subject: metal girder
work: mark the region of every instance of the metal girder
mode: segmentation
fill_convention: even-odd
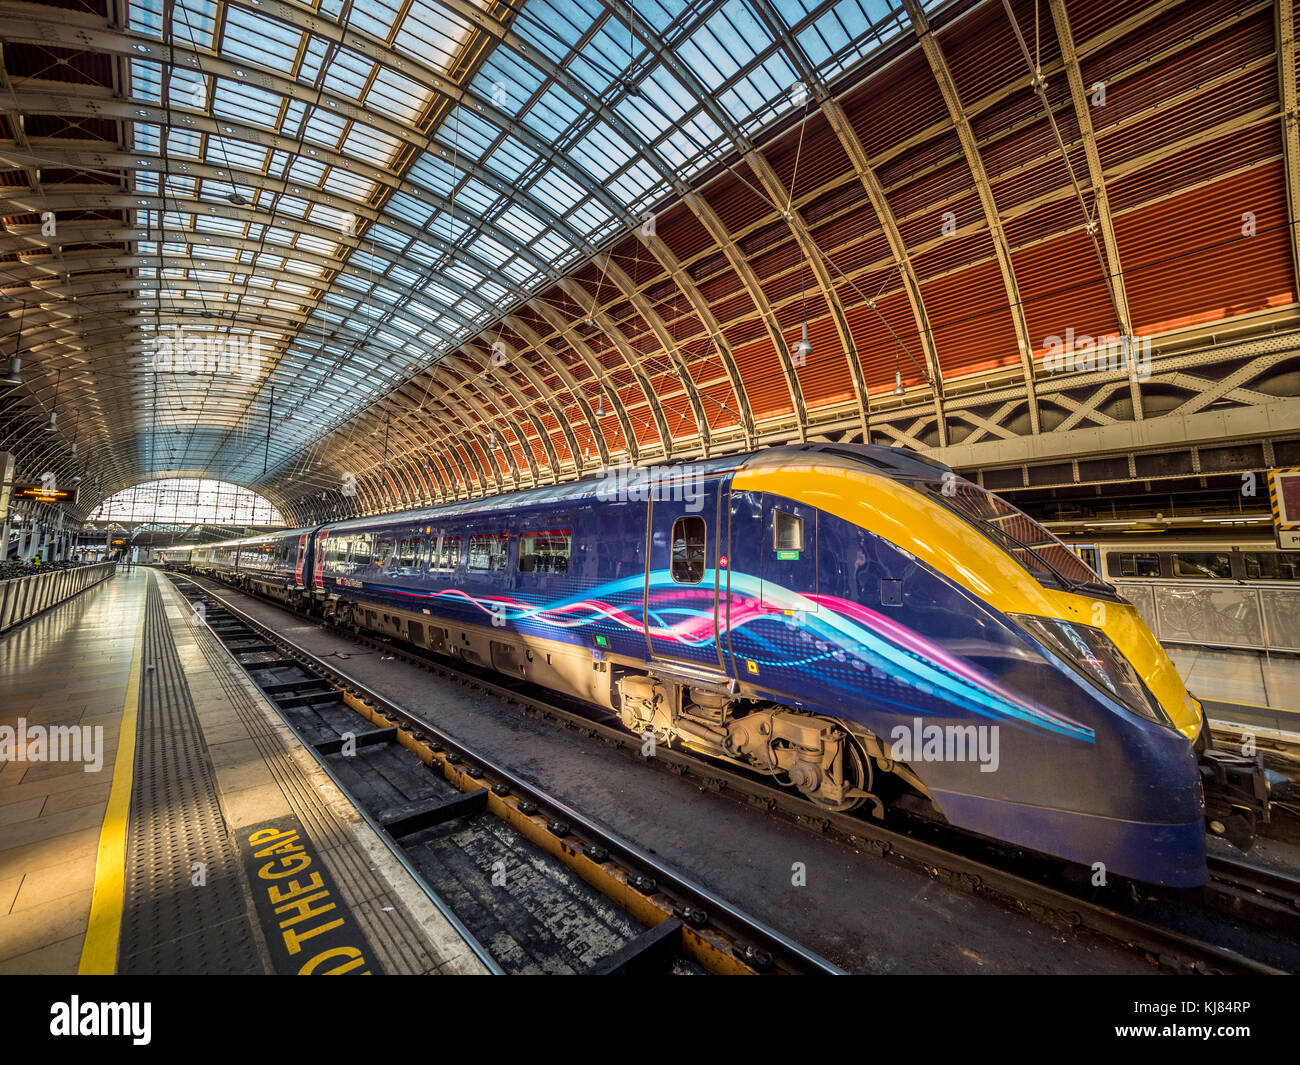
[[[755,274],[728,231],[711,206],[696,193],[690,192],[683,199],[724,253],[731,267],[736,273],[762,321],[771,340],[790,395],[793,410],[802,434],[802,428],[807,422],[807,412],[789,349],[779,324]]]
[[[843,347],[850,380],[859,410],[864,432],[869,430],[868,400],[865,382],[845,310],[826,267],[823,254],[817,246],[806,223],[791,202],[784,213],[789,226],[803,253],[817,286],[825,300]],[[786,192],[779,177],[762,154],[751,150],[744,157],[773,201],[777,204]]]
[[[1293,433],[1300,422],[1300,399],[1291,398],[1275,401],[1267,405],[1201,412],[1184,416],[1153,416],[1141,421],[1119,421],[1109,425],[971,444],[957,444],[930,453],[933,457],[956,468],[969,469],[1018,462],[1073,458],[1082,455],[1098,455],[1163,446],[1181,446],[1255,436]]]
[[[583,339],[575,336],[572,326],[563,320],[558,311],[542,300],[530,301],[529,308],[557,332],[586,365],[593,378],[597,381],[599,392],[609,396],[621,428],[626,449],[634,465],[637,461],[641,450],[632,426],[629,413],[617,390],[608,388],[604,383],[604,372],[597,358]],[[644,392],[652,391],[642,376],[637,376],[637,382]],[[661,411],[657,424],[663,419]]]
[[[161,43],[148,36],[124,30],[79,27],[69,35],[69,47],[88,47],[133,58],[148,57],[169,65],[178,57],[195,69],[244,82],[313,107],[327,106],[333,114],[372,126],[413,146],[433,149],[434,143],[421,133],[358,105],[344,96],[308,88],[302,83],[263,68],[249,75],[250,64],[228,61],[174,42]],[[528,129],[506,118],[486,101],[429,70],[429,88],[496,119],[503,133],[510,133],[534,151],[593,187],[599,188],[580,168],[575,168]],[[211,136],[234,131],[239,139],[275,150],[293,146],[293,139],[231,120],[181,113],[180,125]],[[129,98],[84,100],[81,105],[88,113],[130,121],[138,118],[159,123],[176,120],[177,109]],[[401,188],[408,184],[431,205],[448,208],[447,201],[415,183],[318,146],[314,151],[322,163],[361,173],[377,184]],[[594,257],[596,253],[562,218],[529,193],[513,190],[507,196]],[[381,41],[349,28],[347,43],[383,66],[401,69],[404,76],[413,77],[410,61],[397,56]],[[53,19],[58,28],[42,23],[36,30],[29,19],[8,16],[0,3],[0,37],[27,34],[46,44],[68,30]],[[257,14],[281,18],[316,33],[329,22],[315,15],[303,23],[300,9],[292,5],[259,0]],[[500,178],[478,165],[474,158],[460,158],[456,164],[492,188],[505,189]],[[69,93],[46,94],[52,112],[68,113],[63,103],[82,95],[97,96],[92,89],[77,87]],[[661,324],[646,315],[647,324],[667,343],[665,350],[672,354],[673,346]],[[606,207],[629,218],[626,208],[611,197],[603,196]],[[475,219],[497,238],[509,241],[510,236]],[[688,391],[692,385],[679,357],[675,359]],[[620,283],[624,295],[633,299],[636,287]],[[533,264],[544,271],[547,266],[539,261]],[[504,29],[503,24],[491,20],[495,27]],[[639,311],[649,306],[640,300]],[[22,110],[41,110],[37,105]]]
[[[1284,157],[1286,170],[1286,185],[1291,252],[1296,294],[1300,295],[1300,105],[1297,88],[1296,23],[1294,0],[1277,0],[1275,10],[1275,27]]]
[[[519,410],[523,411],[532,423],[546,453],[554,477],[558,479],[562,468],[551,434],[534,412],[536,401],[547,403],[545,389],[539,390],[539,401],[528,400],[513,384],[508,374],[493,375],[492,355],[485,355],[472,345],[467,344],[458,349],[469,362],[474,372],[483,377],[494,376],[497,381],[513,398]],[[534,480],[538,480],[538,472],[532,457],[530,444],[524,434],[517,434],[522,447],[526,448]],[[566,421],[561,417],[556,417],[565,435],[572,448],[573,438]],[[532,375],[530,382],[539,381]]]
[[[1092,122],[1091,110],[1064,0],[1049,0],[1052,15],[1071,94],[1074,111],[1086,157],[1096,217],[1095,221],[1104,245],[1106,278],[1118,324],[1123,334],[1131,337],[1133,333],[1120,257],[1108,200],[1104,175]],[[1044,106],[1048,106],[1044,95]]]
[[[700,436],[706,455],[709,449],[711,434],[698,389],[686,362],[663,320],[621,267],[607,255],[603,266],[598,262],[598,269],[616,283],[631,305],[649,325],[662,350],[675,367],[682,382],[696,420],[696,434]],[[561,287],[576,298],[575,282],[561,282]],[[598,305],[598,294],[586,293],[594,310]],[[610,321],[610,330],[618,329],[616,324]],[[670,427],[669,448],[673,438]]]
[[[736,416],[745,438],[747,448],[752,446],[754,427],[752,414],[744,384],[734,359],[734,353],[707,301],[677,257],[657,235],[646,235],[639,230],[641,240],[665,269],[668,276],[686,297],[718,354],[737,404]]]
[[[554,373],[561,381],[583,413],[594,441],[598,446],[602,465],[608,465],[610,457],[604,434],[599,428],[597,416],[590,406],[587,397],[569,371],[563,360],[553,355],[547,343],[524,322],[515,315],[507,315],[503,320],[504,326],[522,338],[542,360],[550,372]],[[576,449],[573,453],[575,463],[579,462]],[[557,414],[558,420],[564,421],[563,414]]]
[[[621,295],[629,301],[657,337],[677,372],[696,414],[697,430],[708,437],[708,425],[694,381],[666,327],[652,306],[641,297],[625,273],[611,262],[605,270]],[[273,185],[274,195],[284,194],[287,188],[296,198],[304,198],[303,184],[286,181],[277,182],[259,172],[192,162],[176,163],[181,174],[216,181],[226,172],[248,175],[238,184],[256,184],[262,191]],[[222,120],[186,117],[183,121],[206,134],[234,131],[244,141],[260,144],[269,151],[285,149],[287,138],[271,134],[258,128]],[[427,188],[411,183],[402,183],[382,169],[371,168],[367,176],[378,185],[391,185],[396,188],[409,184],[412,191],[431,206],[449,210],[450,202]],[[323,269],[363,276],[363,270],[347,268],[345,258],[328,257],[287,246],[277,245],[285,248],[285,254]],[[576,246],[585,247],[585,243],[559,218],[533,198],[520,195],[515,198],[527,209],[567,236]],[[209,205],[204,201],[184,201],[179,197],[155,193],[160,211],[179,213],[180,204],[193,208],[186,213],[201,215]],[[502,275],[494,273],[494,265],[457,251],[457,257],[471,261],[481,273],[496,277],[522,300],[528,295]],[[63,96],[45,97],[32,94],[34,98],[25,110],[39,110],[46,106],[61,112],[67,99]],[[359,169],[355,161],[322,148],[318,150],[322,162],[337,167]],[[138,153],[120,153],[110,162],[131,170],[131,158],[165,162],[160,156]],[[500,242],[509,243],[512,239],[510,234],[489,223],[479,221],[479,228]],[[366,244],[362,238],[349,238],[347,234],[331,232],[327,236],[353,250]],[[88,96],[79,101],[82,109],[91,114],[99,114],[106,106],[95,98]],[[296,284],[327,284],[327,279],[304,278],[284,272],[279,279]],[[329,207],[337,207],[336,196],[313,192],[305,198]],[[551,272],[547,263],[528,254],[526,248],[518,248],[521,258],[530,260],[533,267],[540,272]],[[121,118],[145,101],[111,101],[111,105],[122,110]],[[187,243],[198,245],[198,231],[179,230],[180,234],[188,234]],[[411,226],[407,232],[412,239],[428,237],[423,231]],[[627,348],[618,335],[618,329],[611,325],[610,334],[615,343]],[[442,275],[439,280],[453,288],[462,288],[452,278]],[[312,236],[325,236],[317,226],[304,226]],[[165,238],[163,233],[155,234],[145,230],[145,235],[160,242]],[[409,266],[422,271],[426,267],[417,261],[405,260]],[[383,223],[391,228],[403,228],[386,217]],[[671,438],[665,441],[666,454],[671,451]],[[225,264],[218,263],[210,268],[220,271]],[[351,208],[361,206],[350,200],[345,204]],[[240,212],[234,217],[247,217],[248,212]],[[282,228],[278,217],[275,222],[276,228]],[[500,187],[499,179],[489,178],[495,183]],[[229,246],[225,241],[213,246]],[[165,109],[155,108],[161,116]],[[105,166],[109,162],[97,156]],[[378,219],[378,211],[370,212]],[[209,235],[203,234],[205,244]]]
[[[941,366],[917,276],[897,222],[875,171],[868,160],[866,151],[838,101],[825,97],[821,106],[855,170],[875,214],[884,232],[910,306],[925,360],[933,383],[932,391],[935,414],[942,438],[946,441],[947,431],[943,406],[944,385]]]
[[[672,438],[663,409],[662,399],[643,369],[639,355],[631,347],[613,322],[609,320],[595,303],[594,298],[573,279],[567,278],[560,282],[559,288],[581,308],[590,321],[604,332],[635,379],[648,404],[658,433],[665,458],[670,457],[672,452]],[[602,370],[598,379],[601,391],[612,394],[618,402],[617,388],[606,385],[607,371]],[[569,344],[573,345],[573,339],[568,335]]]
[[[74,36],[78,40],[69,42],[69,46],[99,46],[119,49],[122,54],[151,56],[161,62],[169,62],[178,51],[184,56],[185,49],[159,43],[142,35],[81,28]],[[411,64],[398,58],[380,42],[348,30],[349,47],[360,46],[363,53],[386,65],[401,68],[409,77]],[[380,186],[401,187],[397,178],[378,168],[367,168],[348,157],[338,156],[321,147],[314,151],[323,161],[335,166],[366,172],[366,176]],[[304,95],[302,86],[269,72],[259,71],[251,81],[270,91],[278,91],[288,99]],[[109,106],[127,110],[143,110],[157,120],[167,117],[169,111],[145,101],[125,101],[108,104],[86,100],[83,104],[90,113],[100,113],[100,109]],[[285,149],[287,139],[246,125],[239,125],[238,130],[240,138],[251,143],[262,143],[268,150]],[[503,121],[500,128],[514,133],[536,150],[558,164],[566,162],[529,132],[511,121]],[[472,99],[477,111],[483,112],[485,102],[474,98],[432,71],[424,71],[430,78],[430,85],[457,100]],[[190,52],[187,57],[194,68],[235,77],[242,71],[247,81],[247,64],[227,64],[229,70],[212,68],[209,63],[211,56]],[[237,129],[229,120],[216,120],[203,116],[187,117],[180,120],[201,132],[212,134],[222,133],[222,126]],[[540,217],[554,224],[559,231],[565,232],[567,228],[555,215],[531,198],[521,198],[524,206]],[[290,5],[271,2],[260,6],[259,14],[294,17],[302,12]],[[312,16],[304,26],[314,31],[329,31],[328,21]],[[689,393],[694,387],[689,374],[678,358],[673,360]],[[120,164],[122,169],[134,168],[128,159],[98,158],[100,166]],[[221,176],[215,173],[203,174],[200,164],[185,163],[189,173],[214,179]],[[248,172],[251,183],[266,189],[269,178]],[[498,188],[502,187],[500,181],[473,166],[468,167]],[[425,201],[439,207],[441,198],[431,194],[430,190],[423,190]],[[657,317],[653,320],[647,317],[651,329],[667,335]],[[510,242],[510,236],[485,226],[499,239]],[[351,117],[364,122],[365,113],[349,104],[356,113]],[[411,130],[402,130],[403,140],[411,141]],[[586,246],[570,232],[569,236],[578,247]],[[634,289],[625,287],[623,294],[629,298],[634,294]],[[621,207],[607,196],[608,205],[617,210]],[[49,33],[42,30],[43,37],[48,43]],[[275,194],[283,194],[284,188],[277,188]],[[331,101],[337,105],[348,102],[341,100]],[[595,184],[589,177],[586,182],[594,188]],[[703,423],[700,428],[707,432],[707,423]],[[123,113],[120,118],[137,117]],[[564,169],[572,171],[572,166],[566,163]],[[449,206],[444,200],[441,205],[445,210]],[[0,20],[0,28],[6,27],[6,23]],[[639,310],[647,306],[641,300]],[[669,441],[665,440],[665,448],[671,447]],[[542,268],[542,264],[535,262],[534,267]],[[420,190],[412,188],[416,195],[420,195]],[[120,153],[124,156],[142,153]],[[94,40],[84,37],[89,32]]]
[[[779,211],[782,200],[788,205],[782,213],[803,252],[834,321],[843,346],[851,384],[860,411],[864,436],[869,434],[869,401],[866,383],[848,321],[846,310],[826,266],[828,262],[835,264],[819,248],[799,210],[794,205],[794,189],[787,190],[770,163],[729,121],[726,127],[746,161],[755,172],[768,196]],[[782,22],[767,0],[753,0],[756,10],[793,65],[802,83],[818,106],[830,96],[817,77],[815,69],[795,36],[784,34]]]
[[[928,19],[918,0],[902,0],[926,58],[934,75],[965,156],[985,217],[1001,272],[1016,336],[1029,406],[1032,431],[1037,435],[1041,430],[1032,353],[1034,349],[1020,300],[1009,247],[995,200],[970,121],[965,112],[942,49],[930,28]]]

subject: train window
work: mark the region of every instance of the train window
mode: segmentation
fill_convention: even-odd
[[[1156,578],[1160,576],[1160,558],[1157,554],[1109,553],[1107,557],[1108,576],[1116,577]]]
[[[372,557],[372,539],[367,536],[362,536],[353,542],[350,558],[351,562],[357,566],[369,565]]]
[[[467,569],[486,571],[503,571],[506,567],[508,548],[508,533],[470,535]]]
[[[571,529],[553,529],[548,531],[523,533],[520,538],[518,568],[522,572],[568,573],[571,554]]]
[[[803,518],[779,509],[774,509],[774,520],[773,524],[774,538],[773,548],[778,551],[802,551],[804,546],[803,539]]]
[[[706,524],[703,518],[693,515],[679,518],[674,523],[672,533],[672,577],[676,583],[693,584],[699,583],[703,578],[705,570],[706,548]]]
[[[381,538],[376,541],[374,555],[372,560],[373,564],[384,566],[396,555],[396,541],[392,538]]]
[[[437,551],[436,557],[435,568],[444,571],[456,570],[459,566],[461,558],[461,538],[457,536],[442,536],[440,545]]]
[[[350,552],[350,541],[338,539],[326,539],[325,560],[331,572],[338,572],[341,568],[340,564],[347,558]]]
[[[424,541],[419,537],[403,539],[399,544],[396,557],[398,568],[402,570],[414,570],[418,568],[422,556]]]
[[[1268,551],[1264,552],[1247,552],[1242,555],[1246,580],[1300,580],[1300,559],[1282,552]]]
[[[1230,579],[1232,575],[1230,556],[1225,553],[1177,553],[1172,556],[1173,566],[1173,576],[1177,578],[1206,579]]]

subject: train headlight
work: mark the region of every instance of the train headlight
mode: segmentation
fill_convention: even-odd
[[[1099,629],[1062,620],[1028,615],[1011,615],[1012,619],[1055,655],[1095,686],[1101,689],[1134,713],[1157,724],[1171,728],[1175,725],[1141,680],[1134,668],[1104,632]]]

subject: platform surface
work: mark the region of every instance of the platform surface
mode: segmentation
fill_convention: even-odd
[[[151,972],[224,972],[369,971],[395,973],[477,973],[485,969],[414,881],[160,573],[143,567],[116,576],[0,638],[0,973]]]

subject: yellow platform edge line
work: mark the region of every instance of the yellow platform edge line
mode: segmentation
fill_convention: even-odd
[[[133,785],[134,768],[148,583],[146,583],[124,701],[110,795],[99,839],[89,920],[78,968],[78,975],[109,975],[115,973],[124,901],[125,866],[128,822]]]

